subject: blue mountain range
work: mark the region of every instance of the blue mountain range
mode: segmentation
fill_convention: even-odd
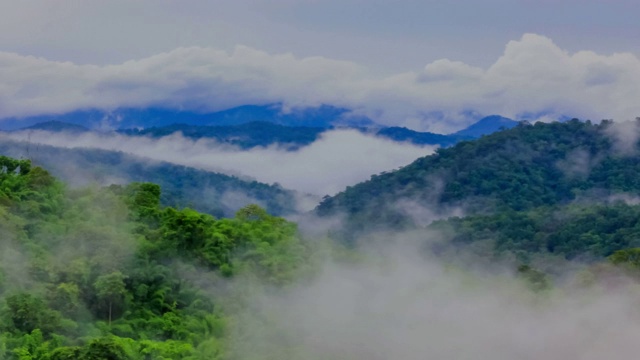
[[[329,127],[334,125],[364,127],[376,125],[371,119],[363,116],[351,116],[348,109],[325,105],[287,111],[283,111],[280,103],[270,105],[246,105],[211,113],[202,113],[169,109],[155,108],[138,109],[132,108],[125,108],[109,111],[94,109],[74,111],[62,114],[41,115],[22,118],[9,118],[0,120],[0,130],[13,130],[45,122],[58,121],[70,124],[75,124],[98,130],[159,127],[175,124],[206,126],[215,126],[236,125],[258,121],[262,121],[287,126]]]
[[[458,136],[465,137],[470,137],[475,138],[479,137],[483,135],[487,135],[497,131],[501,129],[509,129],[515,127],[519,122],[508,118],[497,115],[491,115],[493,116],[488,116],[481,119],[477,122],[468,127],[453,134]]]
[[[353,116],[348,109],[324,105],[316,107],[283,111],[280,103],[271,105],[245,105],[222,111],[204,114],[195,112],[156,108],[140,109],[129,108],[107,111],[94,109],[79,110],[63,114],[40,115],[19,119],[15,118],[0,120],[0,130],[10,131],[24,129],[34,129],[80,133],[88,131],[116,131],[127,135],[159,137],[179,132],[190,138],[211,138],[245,148],[270,145],[275,143],[287,145],[292,150],[315,141],[321,132],[336,128],[351,128],[395,141],[426,145],[450,146],[462,140],[472,139],[503,129],[511,128],[517,125],[517,121],[497,115],[487,116],[465,129],[447,135],[416,131],[402,127],[381,127],[365,116]]]

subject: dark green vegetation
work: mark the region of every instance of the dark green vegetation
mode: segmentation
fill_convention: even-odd
[[[233,358],[233,354],[225,345],[225,339],[233,328],[227,318],[231,313],[222,313],[216,296],[197,284],[208,278],[211,286],[218,282],[217,289],[224,289],[224,278],[250,275],[263,285],[282,286],[292,281],[307,263],[309,248],[301,241],[295,224],[270,215],[256,204],[242,208],[232,219],[218,219],[194,210],[160,206],[160,187],[150,183],[136,183],[126,186],[69,190],[42,168],[32,167],[30,161],[0,157],[0,359],[210,359]]]
[[[562,255],[568,259],[597,260],[611,255],[618,250],[640,247],[640,206],[626,204],[621,201],[607,205],[576,205],[541,207],[533,210],[516,212],[507,211],[489,215],[474,215],[461,218],[455,217],[433,223],[429,228],[439,230],[449,235],[454,244],[464,245],[479,241],[490,241],[494,243],[496,252],[508,251],[516,254],[525,263],[533,253],[553,253]]]
[[[377,228],[408,229],[437,218],[446,218],[456,210],[467,215],[437,222],[430,228],[445,230],[460,244],[489,239],[495,241],[495,251],[512,251],[524,254],[535,252],[549,252],[572,258],[582,255],[589,257],[607,256],[618,250],[639,245],[639,206],[622,202],[634,198],[640,191],[640,162],[635,141],[627,148],[613,136],[615,124],[606,121],[599,125],[573,120],[566,123],[537,124],[533,125],[522,124],[515,128],[492,134],[475,141],[464,141],[452,147],[438,150],[436,154],[422,158],[397,171],[375,175],[368,181],[354,186],[335,196],[325,199],[316,210],[319,215],[347,214],[347,229],[343,235],[349,239]],[[631,126],[626,132],[637,140],[637,129]],[[426,216],[424,209],[431,210]]]
[[[179,204],[162,203],[163,191],[157,184],[142,182],[104,187],[70,188],[30,161],[0,156],[0,359],[39,360],[82,359],[247,359],[247,352],[257,359],[323,358],[324,354],[304,355],[304,344],[289,343],[268,312],[255,311],[250,300],[258,294],[278,294],[316,277],[326,249],[300,234],[296,224],[275,216],[256,205],[243,206],[230,218],[218,218]],[[410,238],[428,239],[428,249],[441,257],[445,265],[459,266],[456,258],[448,256],[460,249],[471,251],[472,259],[503,260],[537,296],[551,291],[561,272],[554,273],[553,261],[579,260],[581,272],[575,278],[581,285],[602,280],[606,286],[614,286],[621,273],[640,280],[640,209],[636,197],[640,189],[640,161],[637,156],[635,127],[624,129],[629,143],[615,137],[618,132],[610,121],[599,125],[574,121],[564,123],[523,125],[472,141],[464,141],[394,172],[373,176],[371,180],[354,186],[333,198],[326,198],[315,212],[323,216],[347,214],[346,229],[334,231],[341,241],[380,230],[412,230]],[[80,168],[103,156],[118,165],[123,160],[109,152],[89,152],[91,161],[76,163]],[[352,268],[362,260],[365,255],[342,249],[338,253]],[[164,167],[165,177],[198,178],[197,174]],[[255,344],[251,332],[267,332],[267,342]],[[347,291],[328,287],[321,287],[322,291]],[[54,153],[53,157],[71,156],[66,153]],[[443,241],[431,241],[436,233]],[[177,182],[176,190],[188,186]]]
[[[74,186],[85,186],[91,184],[104,184],[134,182],[152,182],[160,185],[163,190],[161,197],[161,204],[176,207],[188,207],[220,217],[233,215],[240,207],[256,202],[272,214],[285,215],[296,211],[294,193],[276,185],[269,185],[255,181],[163,162],[154,161],[119,152],[93,149],[69,149],[1,139],[0,144],[0,153],[18,158],[29,157],[36,164],[48,169],[53,175]]]

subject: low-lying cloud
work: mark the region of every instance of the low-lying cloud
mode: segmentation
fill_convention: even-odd
[[[634,356],[640,348],[634,337],[640,330],[640,318],[637,308],[637,288],[621,286],[606,290],[597,285],[588,289],[560,285],[557,289],[537,295],[525,286],[525,282],[506,270],[474,269],[473,273],[436,258],[422,256],[411,246],[400,246],[396,243],[381,250],[358,264],[329,263],[314,280],[261,296],[254,294],[246,315],[239,324],[236,348],[237,358],[265,359],[275,357],[286,359],[327,359],[378,360],[467,359],[621,359]]]
[[[328,104],[350,108],[356,113],[369,116],[382,124],[407,126],[415,129],[445,132],[460,129],[473,121],[467,114],[497,114],[534,120],[538,117],[572,116],[597,120],[610,117],[619,120],[632,119],[640,114],[640,106],[637,101],[640,91],[640,60],[631,53],[618,53],[606,56],[587,51],[569,54],[543,35],[525,34],[520,40],[508,42],[503,54],[489,67],[485,69],[446,59],[436,61],[419,70],[388,76],[377,75],[359,64],[320,57],[297,58],[291,54],[272,54],[240,45],[230,52],[209,48],[180,48],[146,58],[109,66],[80,65],[9,53],[0,53],[0,117],[22,116],[46,113],[64,112],[81,108],[115,109],[119,107],[136,107],[159,106],[200,111],[215,111],[245,104],[283,103],[288,108]]]
[[[90,133],[82,135],[41,131],[29,131],[13,133],[6,133],[2,136],[29,142],[69,148],[94,148],[120,151],[140,156],[227,174],[248,176],[267,183],[278,183],[284,187],[315,195],[333,194],[349,186],[368,179],[370,175],[395,169],[408,164],[417,158],[431,154],[435,147],[429,146],[422,147],[406,143],[399,143],[365,134],[355,130],[337,130],[324,133],[318,141],[292,152],[276,146],[254,148],[250,150],[243,150],[207,139],[194,140],[186,138],[179,133],[158,139],[111,134]]]
[[[640,123],[639,119],[634,121],[616,122],[610,124],[605,131],[611,141],[612,139],[613,150],[617,153],[624,156],[632,156],[637,154],[638,148],[638,142],[640,139]]]

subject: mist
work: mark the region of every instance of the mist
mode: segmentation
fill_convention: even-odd
[[[619,155],[626,156],[631,156],[637,154],[638,146],[638,141],[640,138],[640,133],[639,120],[627,121],[615,122],[606,128],[606,133],[611,141],[613,142],[613,148]]]
[[[617,359],[632,357],[640,350],[640,346],[634,337],[640,330],[639,287],[623,280],[617,287],[598,284],[588,287],[576,286],[574,281],[559,280],[554,289],[535,293],[506,266],[468,262],[464,265],[454,258],[437,258],[426,254],[417,243],[401,234],[396,234],[380,241],[369,239],[369,246],[358,251],[358,261],[328,260],[314,279],[301,282],[285,290],[267,291],[259,296],[254,294],[234,333],[233,353],[237,359],[266,359],[272,356],[284,359],[351,359],[355,360],[392,359]],[[566,264],[565,273],[557,279],[580,277],[573,269],[584,265]]]
[[[321,196],[338,192],[348,186],[368,179],[370,175],[395,169],[408,164],[417,158],[433,153],[435,146],[418,146],[407,143],[400,143],[363,134],[355,130],[337,130],[323,133],[320,139],[308,146],[292,151],[276,146],[260,147],[244,150],[207,139],[191,140],[178,133],[158,139],[117,135],[106,135],[90,133],[83,135],[34,131],[3,134],[5,138],[68,148],[93,148],[121,151],[155,160],[159,160],[232,175],[247,176],[266,183],[278,183],[284,187],[302,192]]]
[[[177,263],[188,268],[178,278],[206,293],[227,321],[223,336],[212,340],[224,340],[226,359],[349,359],[353,360],[420,359],[575,359],[630,358],[640,350],[634,335],[640,331],[640,288],[635,280],[616,273],[611,277],[599,277],[589,264],[552,259],[548,288],[534,289],[525,277],[517,273],[515,263],[508,255],[502,260],[474,252],[481,243],[455,249],[441,234],[419,229],[411,233],[381,232],[356,240],[357,248],[346,249],[335,243],[325,244],[320,238],[327,227],[340,226],[339,220],[306,218],[300,226],[308,251],[300,266],[306,268],[285,285],[271,285],[258,275],[243,273],[226,279],[214,270],[200,268],[194,259],[180,259]],[[289,161],[314,160],[311,155],[341,157],[341,148],[332,145],[332,136],[358,144],[362,149],[353,152],[365,163],[376,154],[374,146],[398,146],[398,153],[412,147],[348,131],[338,131],[329,134],[318,142],[294,152],[272,147],[244,151],[208,141],[192,141],[178,135],[157,139],[91,134],[84,136],[30,132],[31,142],[71,147],[122,147],[141,155],[203,162],[210,156],[213,160],[208,166],[221,166],[223,156],[257,158],[242,164],[248,166],[269,161],[269,153],[279,154]],[[120,269],[135,255],[133,225],[127,222],[128,211],[125,205],[108,193],[94,193],[90,190],[72,190],[70,198],[82,200],[82,204],[66,209],[71,226],[59,234],[45,227],[34,238],[50,246],[54,265],[71,263],[77,258],[88,257],[105,273]],[[462,214],[462,208],[432,209],[409,201],[390,204],[415,216],[420,227],[437,218]],[[19,275],[23,271],[21,250],[5,247],[1,257],[6,279],[27,287]],[[582,176],[593,161],[580,149],[567,157],[565,166],[573,176]],[[224,200],[231,203],[248,200],[241,194],[228,193]],[[430,252],[431,245],[445,245],[448,251]],[[5,136],[17,139],[30,134],[16,133]],[[321,156],[310,164],[322,163]]]

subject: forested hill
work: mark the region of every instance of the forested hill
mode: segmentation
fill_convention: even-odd
[[[473,141],[464,141],[452,147],[440,149],[433,155],[421,158],[399,170],[372,176],[370,180],[351,187],[332,197],[325,198],[315,211],[322,216],[346,214],[350,228],[356,231],[376,225],[380,227],[401,227],[429,221],[428,217],[446,216],[458,213],[469,215],[526,211],[542,207],[558,206],[577,201],[601,201],[611,199],[617,193],[620,199],[636,195],[640,189],[640,160],[637,156],[637,128],[605,121],[600,125],[574,120],[564,123],[537,123],[533,125],[522,124],[512,129],[495,133]],[[624,133],[629,141],[616,137],[615,133]]]
[[[221,143],[232,145],[244,149],[276,145],[281,148],[294,151],[304,146],[309,145],[319,139],[322,134],[326,131],[352,129],[367,134],[388,139],[399,142],[410,142],[417,145],[429,145],[450,146],[460,141],[476,138],[478,136],[452,134],[446,135],[427,132],[420,132],[401,127],[366,128],[362,127],[320,127],[298,126],[286,126],[263,121],[256,121],[237,125],[209,126],[178,124],[140,129],[136,128],[102,131],[97,131],[104,136],[117,133],[129,136],[141,136],[155,138],[160,138],[178,133],[187,138],[196,140],[201,139],[211,139]],[[47,121],[16,130],[24,132],[34,130],[46,131],[54,133],[61,132],[79,134],[95,131],[79,125],[57,121]],[[498,124],[492,127],[487,123],[483,130],[491,132],[498,130]]]
[[[203,113],[186,110],[179,110],[163,108],[121,108],[112,110],[92,109],[85,109],[77,110],[66,113],[37,115],[23,118],[2,118],[0,124],[0,128],[4,130],[13,130],[44,122],[61,121],[84,126],[90,129],[103,129],[108,128],[115,129],[161,127],[179,123],[190,125],[222,126],[235,125],[258,121],[263,121],[288,126],[329,127],[335,125],[362,126],[369,126],[374,123],[368,118],[363,116],[343,116],[349,113],[348,109],[325,105],[315,107],[288,109],[284,109],[281,103],[268,105],[244,105],[220,111]]]
[[[274,144],[293,150],[311,143],[318,139],[321,133],[327,130],[327,128],[319,127],[295,126],[285,126],[262,121],[256,121],[243,124],[224,126],[202,126],[182,124],[177,124],[161,127],[154,127],[143,129],[128,129],[118,130],[119,133],[132,136],[146,136],[158,138],[180,132],[186,138],[196,139],[207,138],[237,146],[244,149],[252,148],[258,146],[268,146]]]
[[[242,274],[252,274],[259,284],[276,287],[291,282],[307,262],[307,246],[301,239],[294,224],[268,214],[258,206],[252,205],[240,209],[233,218],[218,219],[191,209],[178,209],[160,206],[161,187],[148,182],[102,188],[69,189],[42,168],[33,166],[28,160],[16,160],[0,155],[0,348],[0,359],[67,360],[99,360],[187,359],[192,360],[235,359],[228,338],[234,327],[232,306],[224,314],[219,306],[225,302],[223,294],[212,296],[213,286],[223,287],[226,279]]]
[[[222,143],[227,143],[245,149],[261,146],[277,145],[292,150],[308,145],[319,139],[323,132],[340,129],[351,129],[399,142],[409,142],[419,145],[429,145],[450,146],[462,140],[472,139],[477,136],[465,135],[447,135],[415,131],[402,127],[384,127],[376,129],[370,129],[358,127],[330,128],[298,126],[286,126],[265,122],[251,122],[245,124],[226,126],[200,126],[180,124],[176,124],[163,127],[155,127],[144,129],[128,129],[118,130],[119,133],[132,136],[147,136],[158,138],[180,132],[183,136],[193,139],[210,138]],[[486,127],[485,131],[494,132],[497,128]],[[53,127],[40,126],[44,129]]]
[[[349,129],[356,130],[369,135],[385,138],[398,142],[408,142],[418,145],[437,145],[443,147],[451,146],[459,141],[473,139],[506,128],[514,127],[519,122],[495,115],[483,118],[470,126],[454,134],[441,134],[416,131],[403,127],[385,127],[376,125],[360,126],[346,124],[317,126],[305,126],[303,121],[298,124],[282,124],[266,121],[253,121],[224,125],[200,125],[185,123],[173,123],[166,125],[127,128],[109,129],[82,126],[74,122],[66,122],[58,120],[49,120],[18,128],[12,131],[30,131],[34,130],[80,134],[94,131],[104,135],[119,133],[124,135],[157,138],[179,133],[183,136],[195,140],[204,138],[246,149],[275,145],[291,150],[295,150],[308,145],[319,139],[322,134],[328,131]],[[180,117],[173,120],[180,121]]]
[[[4,139],[0,139],[0,153],[17,158],[31,158],[37,165],[45,167],[54,175],[73,186],[86,186],[92,184],[106,185],[114,183],[119,184],[134,182],[151,182],[159,184],[163,189],[161,200],[163,205],[180,208],[188,207],[220,217],[231,216],[240,208],[251,203],[259,204],[272,214],[284,215],[296,212],[296,201],[294,192],[275,185],[270,185],[256,181],[164,162],[155,161],[117,151],[81,148],[71,149],[42,145]]]
[[[554,278],[525,258],[543,248],[571,257],[586,249],[598,257],[596,263],[580,267],[581,272],[573,277],[587,297],[568,298],[571,306],[628,282],[636,289],[640,271],[640,205],[618,203],[597,205],[574,202],[559,214],[553,206],[536,206],[533,200],[519,212],[495,190],[494,211],[435,223],[431,228],[449,236],[454,245],[494,239],[497,250],[517,251],[519,259],[513,280],[528,286],[529,290],[503,274],[488,280],[491,273],[475,274],[473,263],[467,267],[447,262],[447,255],[427,260],[444,261],[442,267],[400,267],[421,257],[403,257],[403,264],[343,248],[323,245],[321,239],[308,239],[299,232],[296,224],[271,215],[257,205],[244,206],[231,218],[218,218],[187,208],[179,209],[160,205],[161,187],[151,183],[134,183],[124,186],[70,188],[30,161],[0,157],[0,359],[37,360],[135,360],[168,359],[177,360],[326,359],[326,348],[306,347],[327,316],[332,333],[337,325],[359,331],[348,319],[355,304],[365,304],[365,326],[380,313],[380,296],[389,282],[402,282],[400,301],[384,307],[392,317],[401,310],[406,302],[415,298],[421,310],[426,301],[435,303],[434,314],[453,309],[442,302],[456,296],[469,299],[463,309],[474,309],[486,303],[475,289],[508,289],[509,297],[490,295],[501,311],[504,304],[522,301],[544,311],[532,314],[561,313],[543,306],[557,303],[565,293],[563,286],[554,291]],[[603,178],[590,179],[598,166],[611,168],[609,192],[636,188],[635,158],[627,147],[618,147],[602,133],[611,125],[597,126],[575,122],[565,125],[538,125],[505,132],[498,143],[479,141],[459,145],[463,150],[472,145],[481,159],[491,147],[500,155],[507,146],[539,153],[518,155],[518,163],[535,167],[537,157],[546,159],[543,154],[572,154],[571,130],[584,140],[578,151],[602,155],[587,163],[584,153],[571,163],[566,156],[554,167],[576,182],[561,179],[575,195],[543,198],[558,205],[603,184]],[[346,308],[331,306],[302,319],[308,327],[288,327],[300,311],[306,313],[346,292]],[[591,173],[572,165],[592,163]],[[453,201],[434,196],[430,200],[445,204]],[[539,131],[559,139],[545,142]],[[430,281],[431,275],[443,279],[443,286]],[[371,292],[372,285],[381,284],[380,292]],[[329,261],[332,252],[343,262]],[[523,190],[523,198],[538,193]],[[429,282],[411,280],[426,275]],[[528,175],[545,179],[540,171]],[[494,278],[505,286],[492,287]],[[332,273],[328,281],[322,281],[324,273]],[[371,358],[371,351],[356,359]],[[388,269],[402,268],[398,275]],[[370,271],[374,278],[359,275]],[[429,298],[433,292],[446,295]],[[426,239],[430,231],[418,233]],[[581,190],[578,184],[591,184]],[[442,157],[447,149],[432,158]],[[615,164],[616,159],[630,163]],[[287,294],[297,295],[294,302]]]

